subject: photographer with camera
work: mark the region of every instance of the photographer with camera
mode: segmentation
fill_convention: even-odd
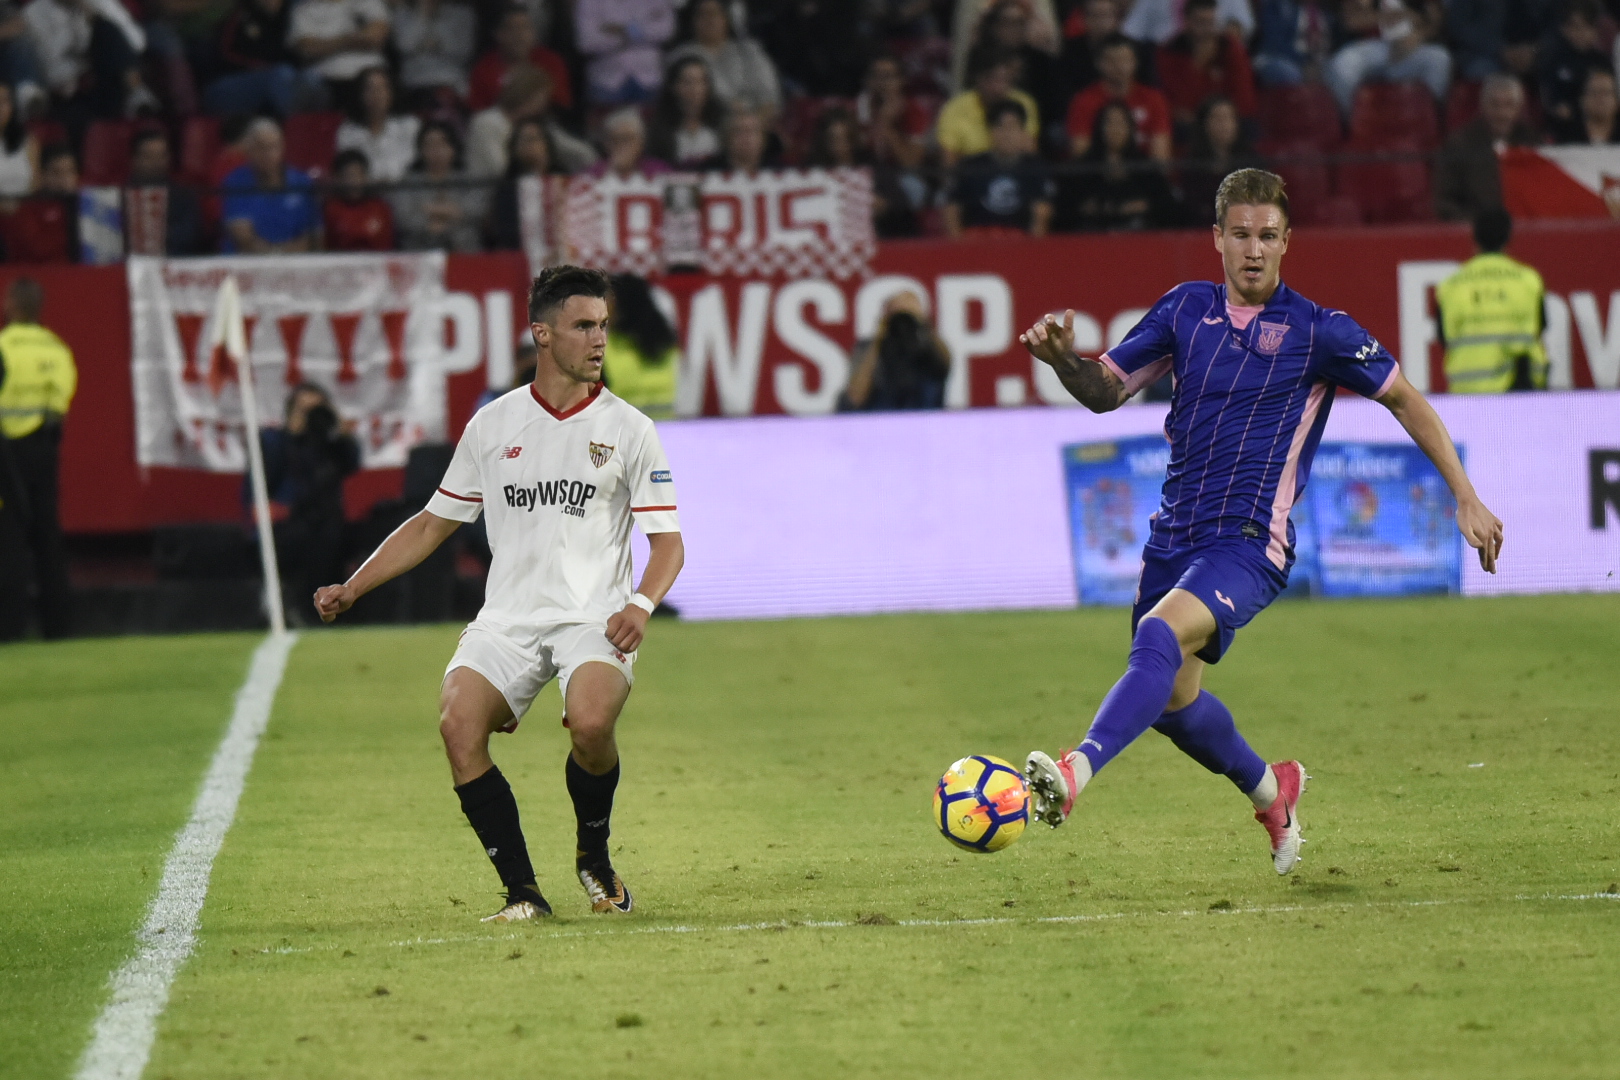
[[[346,551],[343,481],[360,467],[360,447],[353,435],[354,421],[341,421],[326,391],[314,383],[302,383],[289,393],[283,427],[261,429],[260,433],[276,548],[285,597],[298,601],[285,603],[288,613],[303,612],[304,599],[323,583],[342,578]],[[251,491],[245,479],[243,490],[244,505],[251,506]]]
[[[869,342],[857,343],[855,368],[839,404],[840,411],[922,410],[943,408],[946,381],[950,365],[949,353],[928,321],[922,298],[909,289],[892,297],[886,302],[877,333]]]

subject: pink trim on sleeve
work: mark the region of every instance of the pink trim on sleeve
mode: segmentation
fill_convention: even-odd
[[[1124,372],[1108,354],[1104,353],[1097,359],[1122,381],[1128,398],[1147,386],[1156,382],[1171,370],[1173,361],[1171,356],[1167,355],[1131,374]]]
[[[1374,399],[1381,397],[1389,391],[1401,373],[1401,368],[1398,362],[1392,365],[1392,370],[1378,390],[1373,394],[1369,396]]]
[[[1129,382],[1129,377],[1105,351],[1097,360],[1100,362],[1124,383]]]

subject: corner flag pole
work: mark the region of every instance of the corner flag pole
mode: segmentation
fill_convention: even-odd
[[[243,435],[248,461],[255,523],[257,529],[265,589],[265,604],[273,634],[280,635],[286,632],[286,627],[261,443],[258,434],[258,412],[251,364],[248,360],[246,334],[239,289],[234,275],[227,275],[222,283],[218,297],[212,345],[217,349],[222,349],[237,370],[244,418]]]

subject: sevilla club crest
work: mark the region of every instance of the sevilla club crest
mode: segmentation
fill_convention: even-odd
[[[599,469],[611,459],[615,448],[613,446],[594,442],[589,442],[589,454],[594,465]]]
[[[1289,329],[1287,324],[1260,322],[1255,347],[1258,352],[1265,355],[1276,355],[1280,350],[1284,338]]]

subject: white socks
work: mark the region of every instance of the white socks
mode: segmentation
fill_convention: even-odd
[[[1277,778],[1269,763],[1260,782],[1248,795],[1257,810],[1263,811],[1269,809],[1276,800],[1279,794],[1279,787]]]

